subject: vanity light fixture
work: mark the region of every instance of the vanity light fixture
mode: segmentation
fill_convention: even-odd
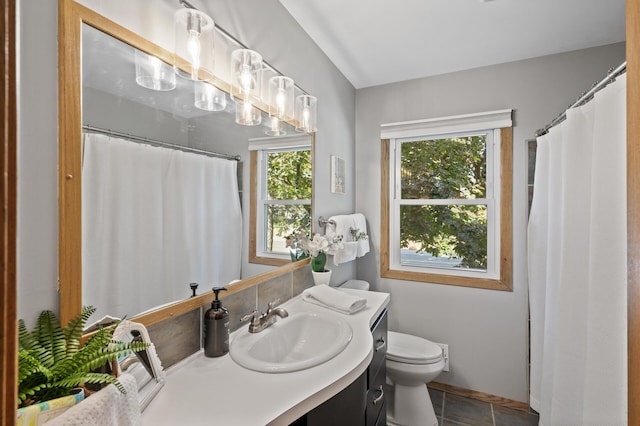
[[[176,86],[176,77],[171,66],[154,56],[136,49],[135,52],[135,63],[136,83],[141,86],[152,90],[161,91],[168,91],[173,90]]]
[[[277,136],[279,137],[284,136],[288,133],[283,129],[282,123],[277,117],[273,116],[271,117],[270,118],[270,124],[265,132],[268,136]]]
[[[289,120],[293,117],[296,122],[296,130],[303,132],[315,132],[317,128],[317,97],[305,94],[294,98],[294,90],[299,89],[291,78],[284,76],[267,63],[263,63],[263,58],[259,53],[248,48],[225,30],[216,26],[211,18],[197,9],[186,0],[177,0],[185,9],[178,10],[175,14],[175,59],[174,68],[177,74],[194,80],[211,80],[214,76],[213,72],[214,34],[216,29],[225,37],[241,48],[235,50],[231,53],[229,81],[229,98],[235,102],[236,114],[236,123],[251,126],[259,125],[262,121],[262,111],[254,105],[263,105],[262,92],[263,68],[266,67],[278,75],[269,79],[268,97],[268,112],[271,118],[266,133],[273,136],[281,136],[285,134],[281,122]],[[224,109],[222,101],[226,102],[226,97],[209,94],[216,87],[205,85],[195,89],[195,107],[209,111],[216,111]]]
[[[236,117],[235,121],[238,124],[249,126],[255,126],[261,124],[262,120],[262,111],[253,105],[249,102],[244,102],[236,98]]]
[[[269,79],[269,112],[272,117],[276,117],[279,119],[286,119],[293,116],[294,92],[294,80],[285,76],[276,76]]]
[[[269,106],[270,124],[269,129],[265,133],[270,136],[282,136],[287,135],[281,124],[281,120],[285,120],[293,117],[294,103],[294,89],[295,87],[293,79],[285,76],[274,76],[269,79],[269,85],[268,89],[269,95]]]
[[[237,49],[232,52],[231,57],[231,67],[230,71],[231,85],[231,94],[243,102],[255,102],[261,99],[262,62],[262,57],[259,53],[249,49]]]
[[[227,105],[226,94],[222,91],[211,84],[204,82],[195,82],[194,86],[194,104],[196,108],[207,111],[213,111],[213,112],[225,110]]]
[[[295,110],[296,130],[303,132],[317,132],[317,98],[310,95],[301,95],[296,97],[295,106]]]
[[[214,22],[208,15],[196,9],[186,8],[175,11],[174,17],[174,28],[175,32],[174,45],[174,68],[176,73],[182,77],[194,80],[211,80],[213,76],[214,64]]]

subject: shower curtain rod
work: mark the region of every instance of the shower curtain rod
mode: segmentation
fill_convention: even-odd
[[[591,100],[596,92],[603,88],[614,81],[616,77],[620,75],[626,71],[626,61],[625,61],[617,67],[609,69],[608,73],[605,78],[595,83],[590,90],[585,92],[573,103],[566,109],[568,110],[585,104]],[[566,110],[544,127],[536,131],[535,135],[538,137],[545,134],[553,127],[559,124],[566,119]]]
[[[229,160],[240,161],[241,159],[240,155],[232,155],[224,154],[188,147],[170,143],[145,137],[137,136],[122,132],[97,127],[83,124],[82,129],[88,132],[120,137],[131,141],[145,143],[154,146],[169,148],[182,151],[219,158],[221,158]]]

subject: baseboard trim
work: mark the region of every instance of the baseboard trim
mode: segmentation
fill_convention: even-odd
[[[460,396],[471,398],[490,403],[525,412],[529,412],[529,407],[527,403],[513,400],[507,398],[501,397],[486,393],[446,384],[437,382],[430,382],[427,387]]]

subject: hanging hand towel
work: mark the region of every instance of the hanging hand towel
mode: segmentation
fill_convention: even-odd
[[[366,220],[363,214],[358,213],[347,215],[340,215],[332,216],[329,220],[335,221],[335,232],[343,236],[343,249],[337,251],[333,258],[333,263],[337,265],[351,261],[357,257],[361,257],[369,251],[369,244],[366,227]]]
[[[344,314],[353,314],[365,308],[367,304],[366,299],[359,297],[325,285],[318,285],[303,291],[302,297],[304,301],[328,308]]]
[[[361,257],[368,253],[370,249],[369,240],[367,230],[366,220],[364,215],[360,213],[356,213],[351,216],[353,216],[353,220],[355,224],[354,229],[358,232],[360,237],[357,241],[357,257]]]
[[[357,253],[357,243],[351,239],[351,229],[355,228],[355,223],[353,215],[337,215],[332,217],[328,220],[335,222],[334,226],[336,234],[342,235],[343,239],[343,248],[336,251],[333,258],[333,262],[336,266],[342,263],[349,262],[356,259]]]
[[[137,383],[134,376],[124,373],[118,379],[128,393],[123,394],[113,385],[108,386],[92,395],[54,419],[46,423],[49,426],[138,426],[142,424],[139,404]]]

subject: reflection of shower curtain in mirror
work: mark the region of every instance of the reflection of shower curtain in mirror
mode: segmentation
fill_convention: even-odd
[[[242,235],[242,223],[237,183],[236,162],[202,155],[141,144],[99,134],[84,134],[84,152],[82,178],[82,256],[83,304],[97,307],[96,319],[107,314],[120,317],[134,315],[157,306],[190,297],[189,282],[200,283],[199,291],[205,291],[216,285],[226,285],[232,280],[240,278]]]

